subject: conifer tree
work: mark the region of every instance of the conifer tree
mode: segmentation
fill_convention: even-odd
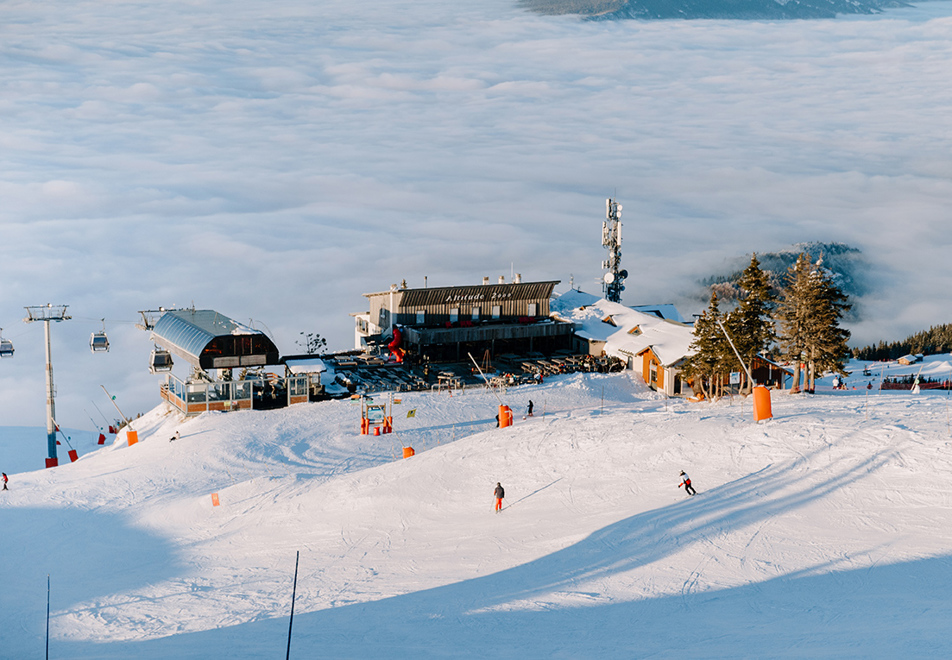
[[[781,330],[779,340],[784,356],[795,364],[793,391],[799,390],[802,367],[807,367],[803,385],[807,391],[814,391],[816,374],[831,371],[845,375],[844,366],[849,353],[846,344],[850,333],[838,325],[842,315],[850,308],[847,297],[835,284],[830,273],[822,267],[822,256],[815,266],[802,253],[795,264],[788,270],[786,287],[783,291],[778,313]]]
[[[736,366],[736,370],[746,373],[751,372],[754,357],[768,349],[776,340],[775,327],[772,316],[776,298],[771,288],[767,274],[760,267],[756,254],[752,254],[751,264],[745,269],[737,283],[740,290],[739,302],[737,308],[728,314],[725,325],[744,364],[736,365],[737,359],[731,351],[731,360]],[[749,392],[754,383],[746,382],[745,389]]]
[[[788,270],[786,277],[786,285],[782,292],[777,316],[780,326],[779,344],[784,358],[794,363],[794,373],[792,387],[792,392],[798,392],[800,388],[801,370],[806,355],[807,339],[809,331],[808,325],[809,311],[813,304],[811,299],[813,294],[810,279],[811,265],[805,254],[801,253],[796,261]]]
[[[694,339],[689,347],[693,352],[681,369],[692,381],[692,387],[707,398],[712,399],[718,396],[721,377],[727,368],[727,351],[731,350],[727,346],[725,337],[718,324],[722,317],[716,292],[712,291],[709,307],[694,323]]]
[[[848,342],[851,332],[839,326],[839,322],[845,312],[851,308],[847,297],[835,283],[830,272],[823,267],[821,257],[812,273],[816,294],[816,304],[813,315],[815,329],[813,337],[810,391],[814,391],[814,382],[817,372],[821,374],[831,372],[846,376],[845,366],[849,356]]]

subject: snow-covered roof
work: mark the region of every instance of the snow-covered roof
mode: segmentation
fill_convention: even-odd
[[[663,319],[675,321],[681,323],[687,323],[674,304],[662,304],[660,305],[635,305],[630,307],[637,311],[658,316]]]
[[[327,366],[321,358],[313,357],[315,358],[299,358],[287,359],[285,362],[287,369],[293,374],[300,374],[322,372],[327,372]]]
[[[663,365],[670,366],[691,353],[689,347],[694,338],[692,328],[679,322],[663,319],[652,313],[647,313],[573,289],[552,300],[551,312],[564,320],[573,322],[576,326],[576,335],[586,339],[606,342],[605,350],[607,354],[625,359],[637,355],[650,347]]]

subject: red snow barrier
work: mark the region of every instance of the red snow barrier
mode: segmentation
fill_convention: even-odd
[[[45,466],[46,468],[50,468],[57,467],[58,465],[58,459],[56,458],[46,458],[45,461]]]
[[[98,444],[100,445],[104,445],[106,437],[103,433],[99,433]]]
[[[403,447],[403,458],[408,458],[416,454],[412,446],[406,446],[408,447]]]
[[[137,431],[133,430],[128,430],[127,433],[128,446],[132,446],[138,442]]]
[[[753,402],[754,418],[755,422],[772,418],[770,391],[765,387],[759,386],[753,389]]]

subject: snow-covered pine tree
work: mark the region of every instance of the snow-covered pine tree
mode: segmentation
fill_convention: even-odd
[[[771,288],[768,276],[760,267],[756,254],[753,254],[749,266],[742,274],[737,283],[740,290],[738,306],[727,315],[725,325],[745,365],[737,365],[737,371],[751,372],[754,357],[768,349],[776,341],[775,326],[772,316],[776,303],[776,297]],[[746,381],[743,388],[749,393],[754,384]],[[731,353],[731,362],[736,363],[736,357]]]

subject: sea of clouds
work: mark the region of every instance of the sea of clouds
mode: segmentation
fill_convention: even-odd
[[[557,279],[597,294],[605,197],[614,196],[625,206],[624,266],[632,273],[624,299],[629,305],[680,301],[729,258],[806,241],[839,241],[861,248],[874,269],[862,321],[852,326],[856,344],[893,338],[949,319],[948,221],[952,200],[952,2],[935,2],[870,17],[768,23],[720,21],[594,22],[529,14],[507,1],[371,0],[364,2],[280,0],[6,2],[0,29],[0,328],[17,346],[14,359],[0,361],[0,426],[45,424],[42,325],[21,323],[27,305],[68,304],[73,319],[52,327],[59,423],[78,428],[113,413],[100,385],[108,387],[128,416],[156,405],[158,377],[148,375],[149,337],[134,327],[138,310],[194,303],[270,331],[283,353],[297,352],[301,332],[320,332],[335,350],[353,346],[352,313],[367,309],[364,294],[405,280],[410,287],[477,283],[517,272],[527,281]],[[103,320],[114,347],[108,354],[91,355],[86,344]]]

